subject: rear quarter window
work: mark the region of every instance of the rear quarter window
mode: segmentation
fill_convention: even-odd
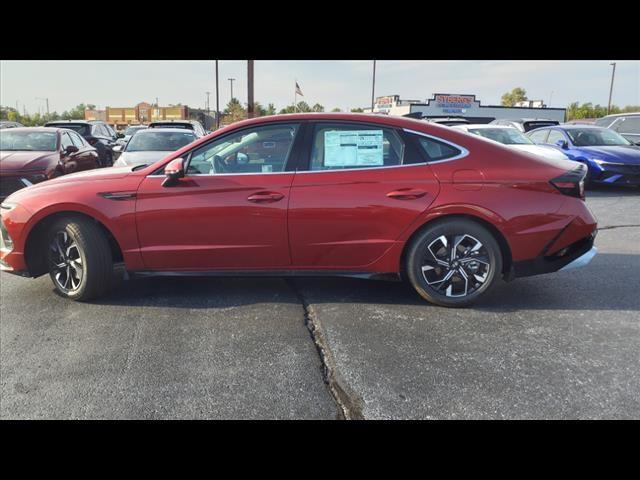
[[[450,159],[458,156],[462,154],[462,150],[448,143],[429,137],[424,137],[420,136],[417,138],[420,146],[426,154],[430,161],[436,161]]]

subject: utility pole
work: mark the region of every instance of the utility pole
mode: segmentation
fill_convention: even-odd
[[[371,105],[371,113],[373,113],[375,102],[374,98],[375,92],[375,85],[376,65],[376,60],[373,60],[373,71],[372,84]]]
[[[46,107],[47,119],[49,116],[49,99],[47,98],[40,97],[36,97],[36,100],[44,100],[46,103]]]
[[[220,126],[220,118],[219,97],[219,85],[218,64],[218,60],[216,60],[215,63],[215,69],[216,91],[216,128],[217,130]]]
[[[247,96],[248,100],[248,104],[247,108],[248,118],[252,118],[255,116],[254,101],[254,60],[248,60],[247,66],[248,88],[248,92]]]
[[[616,63],[614,62],[609,65],[613,66],[611,80],[610,88],[608,105],[607,114],[610,114],[611,109],[612,93],[614,82]]]
[[[229,82],[230,80],[231,96],[231,100],[233,100],[233,82],[237,79],[233,78],[228,78]]]
[[[206,103],[206,107],[207,113],[209,116],[210,110],[210,102],[209,97],[211,92],[207,91],[206,93],[205,91],[207,98]]]

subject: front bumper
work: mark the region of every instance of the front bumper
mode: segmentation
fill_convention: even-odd
[[[628,185],[635,186],[640,185],[640,165],[604,165],[592,173],[592,182],[602,184]]]

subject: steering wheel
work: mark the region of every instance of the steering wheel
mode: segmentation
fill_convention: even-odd
[[[213,158],[213,163],[214,171],[217,173],[228,173],[228,169],[227,166],[220,155],[214,155]]]

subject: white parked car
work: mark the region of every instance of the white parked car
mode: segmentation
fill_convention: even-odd
[[[170,153],[179,149],[197,139],[196,135],[193,131],[180,128],[156,128],[140,130],[135,133],[124,147],[119,146],[114,147],[114,151],[121,151],[120,155],[113,167],[132,166],[146,164],[150,164],[165,157]]]
[[[124,132],[124,136],[116,141],[116,145],[119,145],[123,147],[127,144],[130,139],[137,131],[142,130],[148,127],[145,125],[132,125],[127,128]]]
[[[467,125],[457,125],[453,127],[488,139],[506,145],[510,147],[537,155],[546,158],[556,160],[564,160],[569,159],[565,154],[553,147],[549,146],[535,144],[519,130],[513,127],[491,124],[471,124]]]

